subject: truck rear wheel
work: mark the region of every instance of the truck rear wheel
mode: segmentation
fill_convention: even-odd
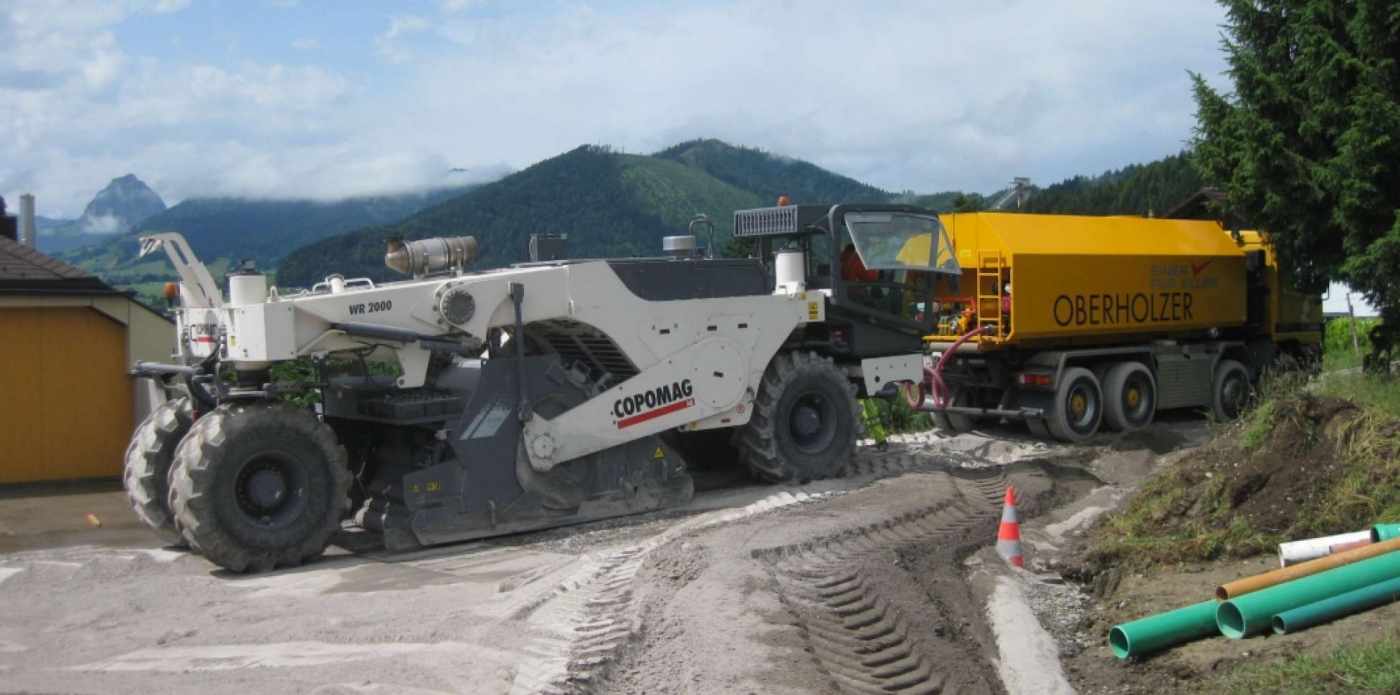
[[[1116,431],[1134,431],[1148,426],[1154,418],[1156,406],[1156,384],[1151,371],[1144,365],[1138,362],[1122,362],[1112,366],[1107,372],[1102,385],[1105,399],[1105,419],[1107,426]]]
[[[944,411],[933,411],[931,415],[936,427],[948,434],[959,434],[972,431],[977,423],[973,416],[967,414]],[[968,406],[970,401],[965,390],[961,388],[954,388],[949,396],[948,401],[953,406]]]
[[[346,455],[331,429],[306,410],[279,403],[243,402],[223,404],[197,421],[177,451],[171,483],[171,501],[177,524],[187,541],[211,561],[234,572],[270,570],[278,566],[293,566],[320,555],[339,525],[347,504],[350,481]]]
[[[794,480],[802,482],[836,476],[844,469],[854,452],[859,420],[854,386],[830,359],[810,352],[792,352],[777,355],[766,371],[755,402],[752,418],[738,438],[742,459],[757,478],[771,482]]]
[[[136,515],[155,532],[162,542],[170,546],[183,546],[184,542],[174,523],[173,516],[168,503],[168,477],[177,447],[191,427],[192,409],[188,397],[179,397],[165,402],[152,411],[134,432],[125,454],[123,484]]]
[[[1219,362],[1216,368],[1213,385],[1212,411],[1215,418],[1222,421],[1234,420],[1242,413],[1250,395],[1249,375],[1244,365],[1237,361],[1226,359]]]
[[[1056,392],[1054,406],[1047,423],[1051,433],[1058,439],[1068,442],[1080,442],[1088,439],[1096,433],[1103,419],[1103,391],[1097,378],[1092,371],[1081,367],[1072,367],[1064,370]]]

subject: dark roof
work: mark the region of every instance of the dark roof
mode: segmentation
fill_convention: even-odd
[[[114,294],[118,292],[87,272],[39,252],[34,249],[0,236],[0,291],[8,293],[40,292],[45,293]]]

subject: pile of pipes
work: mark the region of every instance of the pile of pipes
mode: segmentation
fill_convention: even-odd
[[[1287,543],[1280,545],[1280,569],[1217,586],[1215,599],[1112,627],[1108,641],[1113,652],[1120,660],[1152,653],[1187,641],[1221,634],[1234,640],[1270,630],[1276,634],[1287,634],[1395,601],[1400,598],[1400,524],[1378,524],[1367,531]]]

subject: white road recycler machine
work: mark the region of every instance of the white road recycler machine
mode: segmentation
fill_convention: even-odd
[[[236,573],[296,565],[320,554],[346,519],[381,535],[390,551],[565,525],[686,504],[694,491],[685,460],[688,451],[730,458],[766,481],[809,480],[839,475],[851,457],[860,428],[857,395],[885,395],[922,379],[921,337],[929,332],[935,286],[960,272],[948,239],[935,213],[900,205],[795,205],[735,212],[734,237],[751,240],[752,258],[706,258],[691,235],[665,238],[665,257],[528,262],[493,270],[468,271],[478,244],[472,236],[389,242],[386,265],[413,278],[384,284],[332,275],[309,291],[280,291],[252,269],[230,273],[226,297],[180,235],[166,232],[141,238],[143,255],[163,247],[179,274],[175,364],[136,364],[133,374],[162,379],[172,397],[137,428],[126,456],[125,484],[138,515],[172,545],[184,545]],[[273,378],[275,364],[299,360],[314,367],[315,378],[283,383]],[[842,278],[852,250],[859,256],[859,277]],[[286,398],[317,391],[320,399]]]

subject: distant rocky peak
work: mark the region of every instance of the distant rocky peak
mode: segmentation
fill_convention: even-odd
[[[125,233],[141,222],[166,210],[167,206],[158,194],[132,173],[114,179],[94,197],[86,207],[79,221],[83,232],[95,234],[116,234]]]

